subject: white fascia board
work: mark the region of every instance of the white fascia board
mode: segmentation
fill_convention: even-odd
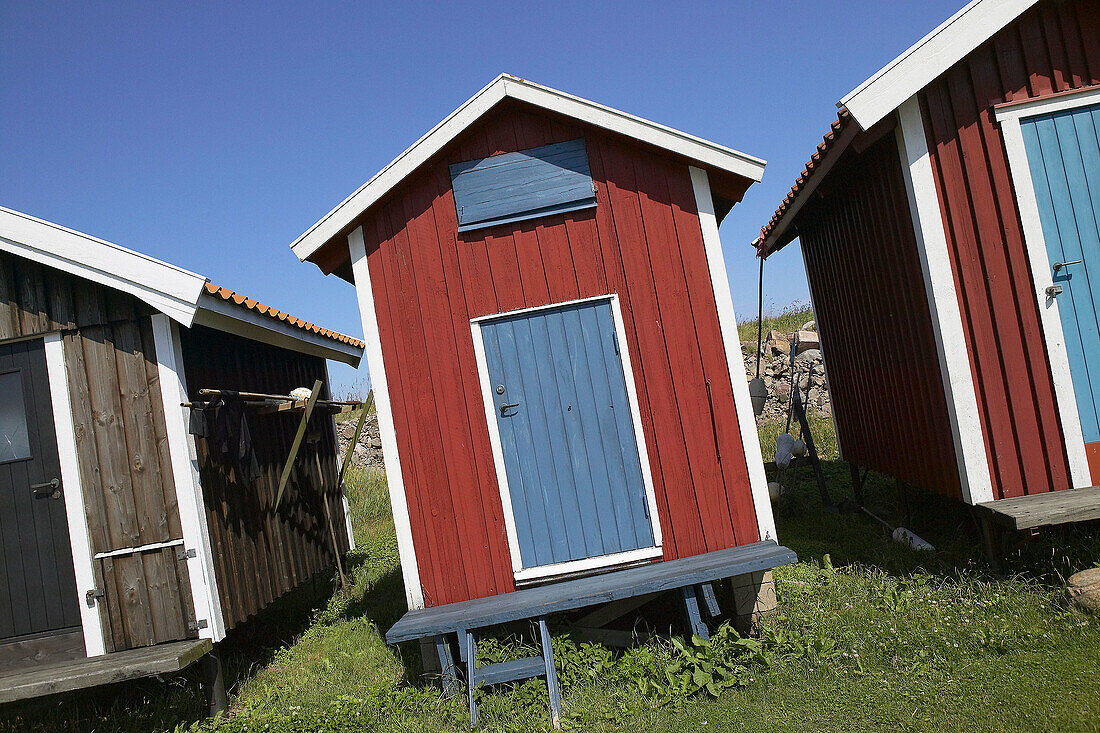
[[[186,326],[190,326],[194,318],[198,301],[206,282],[205,277],[109,242],[0,206],[0,250],[28,259],[131,295]]]
[[[1039,0],[973,0],[962,9],[904,52],[843,98],[837,106],[845,106],[865,131],[889,114],[1034,5]]]
[[[292,325],[204,292],[198,302],[198,307],[193,321],[195,325],[201,325],[261,342],[312,355],[342,362],[357,368],[363,355],[363,349]]]
[[[756,182],[762,180],[765,164],[764,160],[603,105],[506,74],[501,74],[439,123],[293,242],[290,248],[303,262],[403,180],[501,101],[508,97],[641,141],[683,156],[698,164],[729,172]]]

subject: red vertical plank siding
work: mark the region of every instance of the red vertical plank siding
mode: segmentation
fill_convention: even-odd
[[[1040,316],[1002,137],[992,114],[993,105],[1100,83],[1100,13],[1092,0],[1062,3],[1044,2],[1034,7],[927,87],[921,95],[932,162],[961,310],[996,499],[1069,488],[1068,464],[1048,359],[1043,344]]]
[[[420,578],[428,606],[514,590],[512,568],[469,323],[470,318],[580,298],[617,293],[620,300],[664,539],[664,557],[670,559],[757,541],[758,531],[731,385],[688,167],[597,131],[512,104],[482,120],[367,213],[362,221],[394,416]],[[585,137],[599,205],[594,209],[458,234],[448,166],[456,162],[578,138]],[[705,384],[710,379],[717,437]]]
[[[854,154],[831,174],[836,181],[799,221],[799,233],[822,339],[826,347],[835,421],[846,460],[892,475],[909,482],[957,498],[960,494],[954,447],[932,325],[895,136],[889,134],[858,155]]]

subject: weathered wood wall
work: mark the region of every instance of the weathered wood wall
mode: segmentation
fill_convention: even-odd
[[[993,116],[993,104],[1042,96],[1100,83],[1100,4],[1094,0],[1046,1],[1035,6],[932,83],[920,96],[967,343],[995,499],[1070,488],[1069,469],[1050,368],[1044,348],[1039,311],[1001,131]]]
[[[400,454],[422,586],[429,606],[514,590],[514,581],[469,322],[474,317],[610,293],[619,293],[655,487],[666,560],[755,542],[758,532],[730,378],[687,164],[572,121],[506,104],[453,143],[377,205],[362,220]],[[459,234],[448,164],[579,138],[584,137],[597,196],[596,208]],[[714,423],[707,393],[708,381],[713,393]],[[740,353],[733,373],[743,375]]]
[[[294,472],[277,512],[274,508],[279,476],[301,418],[294,412],[250,416],[249,426],[262,477],[250,482],[239,482],[236,472],[212,450],[206,438],[195,439],[221,602],[227,629],[235,627],[334,562],[332,539],[322,500],[328,502],[341,554],[348,550],[341,494],[335,484],[337,474],[334,424],[330,414],[318,411],[312,419],[309,432],[317,437],[316,442],[303,443]],[[199,399],[198,389],[209,388],[284,394],[299,386],[311,387],[315,379],[327,380],[324,360],[198,326],[180,331],[189,398]]]
[[[0,253],[0,340],[61,331],[72,407],[81,481],[93,554],[181,539],[182,533],[170,463],[149,308],[130,296],[5,253]],[[195,618],[185,563],[176,558],[176,546],[137,554],[125,554],[92,562],[97,585],[107,594],[99,602],[108,650],[119,650],[196,636],[188,626]]]

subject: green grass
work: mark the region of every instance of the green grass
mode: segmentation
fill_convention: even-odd
[[[765,339],[770,330],[775,330],[785,334],[795,331],[808,321],[814,320],[814,315],[809,305],[799,300],[777,309],[774,305],[765,304],[762,322],[762,334]],[[757,337],[757,323],[755,315],[748,320],[743,320],[738,323],[739,338],[740,342],[755,342]]]
[[[802,468],[775,508],[780,539],[799,554],[801,563],[775,571],[780,608],[765,624],[765,639],[787,638],[835,648],[835,656],[795,653],[779,645],[766,664],[746,661],[744,683],[713,697],[705,694],[661,704],[652,687],[643,693],[640,680],[656,680],[681,657],[664,632],[623,654],[573,642],[559,630],[554,644],[561,663],[567,726],[580,730],[692,731],[969,730],[1100,730],[1100,696],[1095,692],[1100,660],[1100,619],[1067,610],[1060,597],[1065,575],[1100,562],[1100,534],[1096,523],[1049,531],[1008,559],[1008,577],[992,576],[980,559],[978,538],[963,508],[923,492],[913,495],[911,527],[937,547],[935,553],[917,553],[890,541],[885,529],[861,514],[824,514],[808,469]],[[403,613],[404,596],[384,477],[379,472],[351,469],[348,484],[358,546],[348,563],[354,578],[351,589],[319,600],[296,598],[226,647],[232,711],[227,719],[195,724],[201,708],[194,685],[178,677],[165,683],[150,681],[0,711],[0,731],[170,731],[175,729],[196,731],[467,731],[465,701],[446,699],[420,679],[416,644],[395,651],[385,645],[381,633]],[[544,682],[534,680],[482,693],[483,728],[489,731],[548,731]],[[900,523],[893,482],[872,474],[866,488],[870,509],[892,522]],[[851,493],[846,465],[827,460],[824,470],[835,499]],[[483,646],[494,659],[521,654],[523,642],[507,636]]]

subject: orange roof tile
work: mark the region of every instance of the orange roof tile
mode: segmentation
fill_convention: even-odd
[[[206,292],[223,300],[244,308],[286,323],[306,331],[314,333],[357,348],[364,348],[365,344],[360,340],[351,337],[316,325],[302,320],[253,300],[226,288],[218,286],[208,282],[205,286]]]

